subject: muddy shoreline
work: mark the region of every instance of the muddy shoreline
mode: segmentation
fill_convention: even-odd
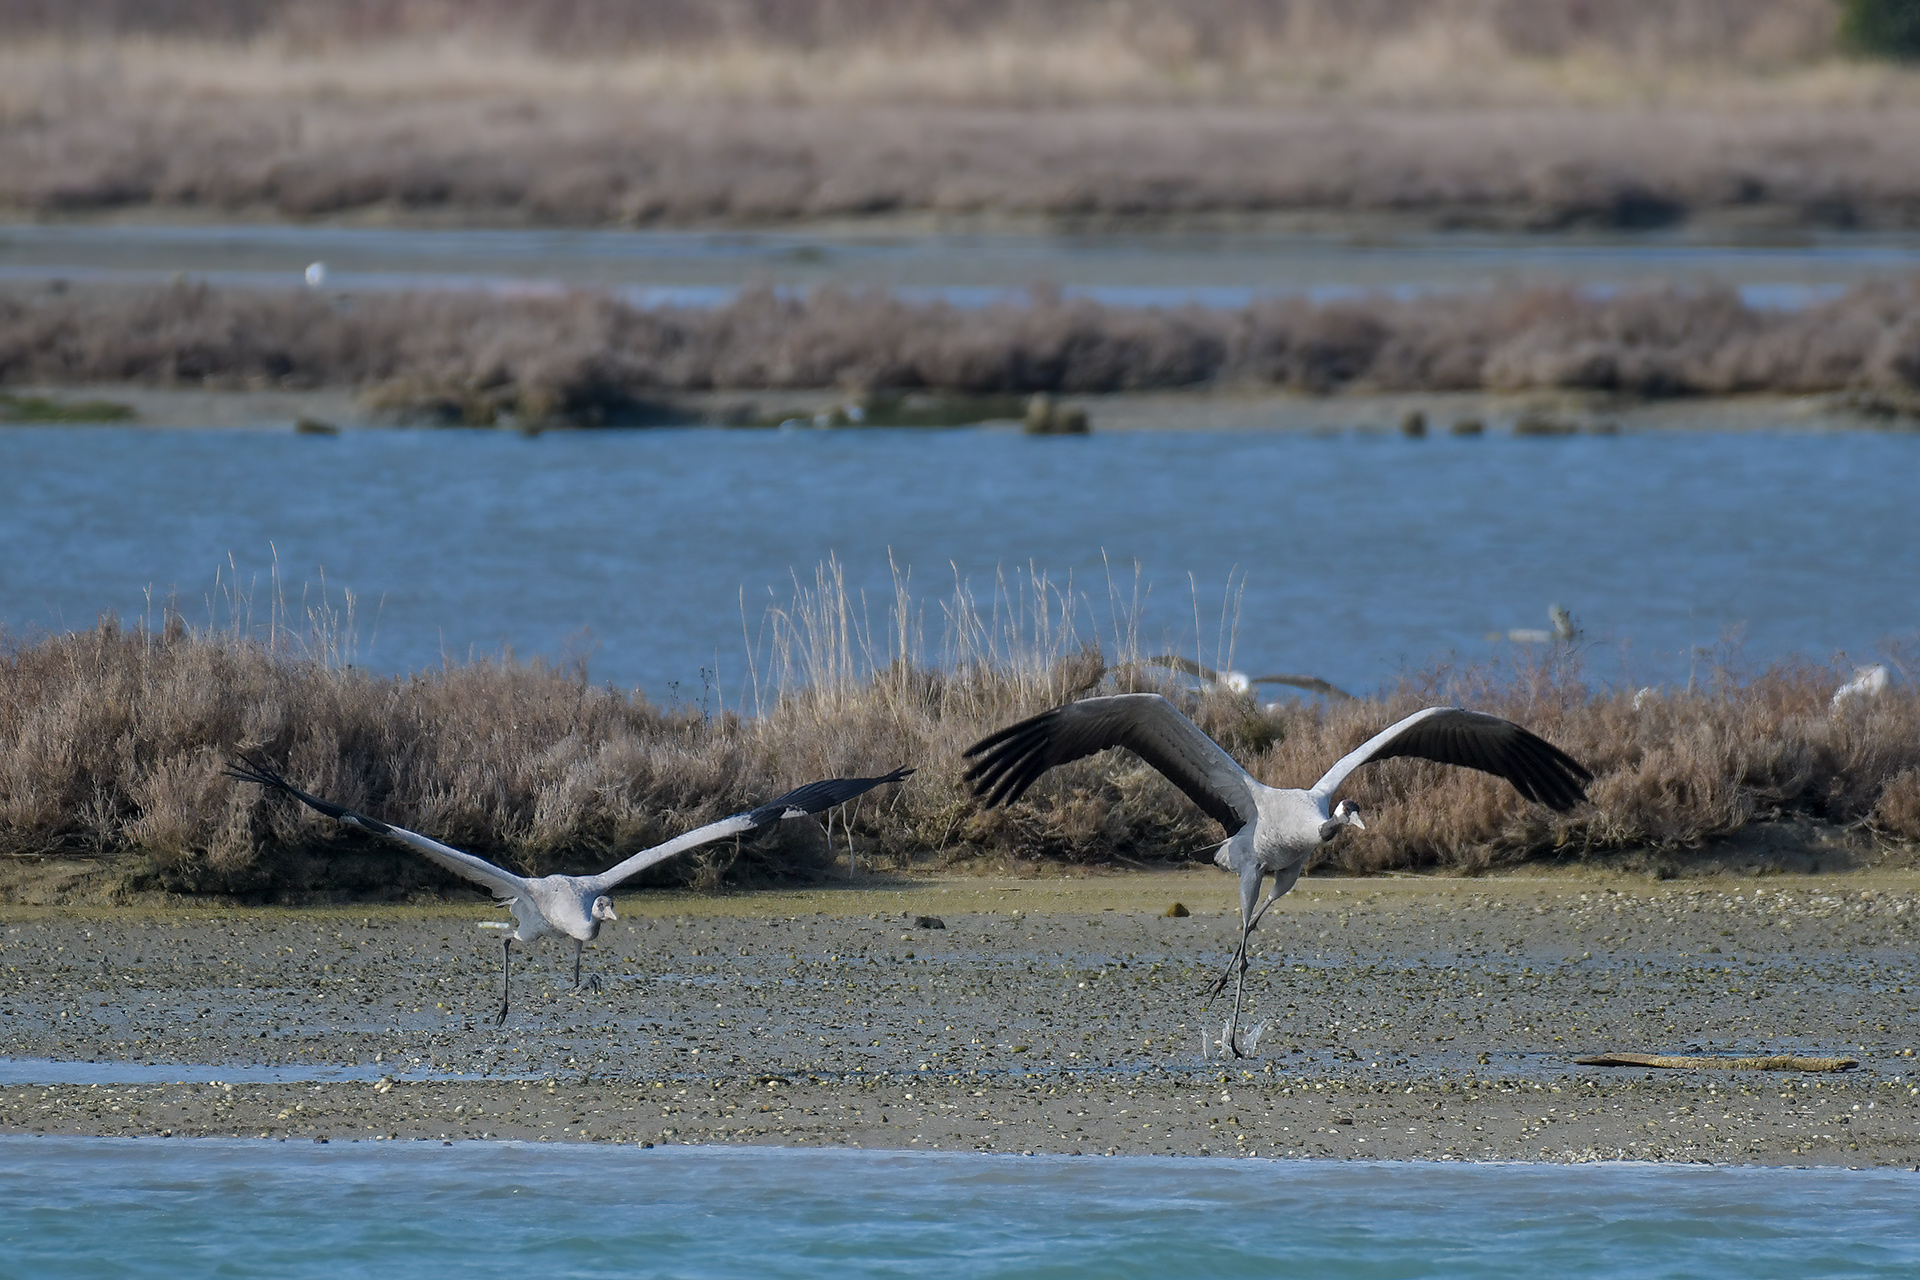
[[[1771,431],[1816,432],[1911,429],[1920,418],[1869,395],[1736,395],[1678,399],[1643,399],[1578,391],[1488,392],[1345,392],[1329,396],[1255,389],[1193,390],[1058,396],[1058,405],[1084,411],[1094,431],[1200,431],[1400,434],[1414,421],[1427,434],[1510,434],[1524,422],[1523,434],[1608,434],[1637,431]],[[103,424],[19,419],[11,425],[106,425],[146,429],[232,429],[294,431],[321,437],[338,431],[389,430],[412,426],[384,413],[349,387],[302,390],[215,390],[91,382],[23,386],[6,390],[16,400],[60,406],[93,402],[123,408],[125,416]],[[786,429],[813,429],[818,418],[834,430],[861,430],[833,420],[849,401],[843,391],[687,393],[665,403],[658,427],[742,429],[741,424],[790,423]],[[959,425],[1016,431],[1023,424],[1015,417],[987,417]],[[971,398],[928,396],[927,401],[964,417]]]
[[[546,945],[515,965],[514,1006],[503,1028],[489,1020],[499,994],[498,935],[477,930],[486,909],[390,907],[274,910],[0,908],[0,1131],[36,1133],[356,1140],[503,1138],[562,1141],[711,1142],[1039,1152],[1569,1161],[1639,1159],[1771,1164],[1920,1164],[1914,951],[1920,876],[1908,871],[1663,883],[1619,877],[1310,880],[1263,925],[1250,990],[1261,1037],[1254,1057],[1232,1062],[1201,1050],[1221,1018],[1196,995],[1231,945],[1231,881],[1198,870],[1037,881],[928,879],[706,896],[682,892],[632,894],[584,963],[602,990],[569,990],[566,953]],[[1588,1069],[1572,1059],[1600,1051],[1846,1053],[1863,1065],[1838,1075]]]

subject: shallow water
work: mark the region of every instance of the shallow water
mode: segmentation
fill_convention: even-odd
[[[340,1081],[376,1081],[387,1078],[423,1081],[496,1079],[508,1077],[470,1073],[423,1071],[395,1065],[289,1063],[278,1065],[207,1065],[190,1063],[0,1057],[0,1086],[73,1084],[77,1085],[144,1084],[205,1082],[246,1083],[324,1083]]]
[[[300,630],[304,606],[356,592],[354,661],[397,672],[497,650],[586,657],[592,677],[697,701],[712,670],[730,703],[741,697],[751,648],[766,659],[765,610],[836,555],[884,648],[893,564],[911,571],[929,658],[940,658],[943,599],[959,577],[990,601],[997,568],[1014,578],[1031,564],[1074,592],[1076,634],[1108,643],[1140,570],[1142,641],[1250,672],[1308,671],[1358,691],[1434,661],[1505,661],[1525,649],[1488,634],[1544,625],[1549,602],[1565,603],[1586,630],[1589,671],[1607,681],[1680,684],[1709,675],[1722,639],[1737,637],[1748,664],[1792,657],[1873,661],[1882,642],[1920,631],[1920,555],[1911,497],[1920,490],[1920,435],[1634,432],[1612,437],[1405,439],[1357,434],[1146,432],[1044,440],[998,431],[502,433],[358,432],[322,439],[279,431],[155,432],[118,428],[12,428],[0,433],[0,620],[13,633],[90,626],[100,611],[150,618],[171,591],[193,622],[228,622],[231,555],[257,628],[270,620],[276,554],[284,608]]]
[[[1568,1277],[1906,1277],[1920,1265],[1912,1173],[1631,1166],[1448,1165],[1036,1157],[670,1147],[650,1150],[526,1144],[351,1144],[0,1137],[0,1240],[16,1277],[368,1274],[490,1276],[1059,1276]]]
[[[1075,234],[928,232],[811,228],[778,231],[444,230],[363,227],[134,225],[0,225],[0,280],[168,280],[177,272],[233,287],[297,287],[309,262],[326,261],[330,289],[418,288],[514,290],[609,287],[642,304],[715,305],[749,286],[887,288],[971,306],[1009,297],[1041,283],[1120,305],[1242,306],[1256,297],[1282,295],[1323,299],[1561,281],[1603,291],[1648,284],[1717,281],[1737,288],[1752,306],[1799,307],[1833,296],[1851,284],[1920,268],[1920,235],[1812,233],[1750,243],[1683,232],[1577,236],[1450,233],[1383,235],[1249,231]]]

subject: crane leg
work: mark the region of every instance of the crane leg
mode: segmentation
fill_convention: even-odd
[[[1205,999],[1209,1003],[1223,991],[1227,983],[1239,973],[1243,972],[1248,964],[1246,953],[1250,931],[1243,930],[1239,944],[1223,971],[1213,982],[1205,993]]]
[[[1236,979],[1233,1003],[1221,1039],[1223,1055],[1238,1058],[1245,1056],[1240,1049],[1239,1038],[1239,1021],[1243,1000],[1245,979],[1248,963],[1243,952]]]
[[[1238,1040],[1238,1022],[1243,999],[1246,973],[1250,965],[1250,937],[1268,909],[1295,885],[1302,869],[1298,866],[1275,872],[1272,886],[1264,900],[1256,902],[1263,873],[1255,866],[1249,866],[1241,877],[1243,930],[1235,956],[1208,994],[1209,1001],[1221,992],[1230,978],[1235,980],[1234,1006],[1222,1035],[1223,1053],[1237,1057],[1251,1055],[1242,1053]]]
[[[1206,992],[1208,1002],[1222,992],[1227,982],[1238,974],[1244,974],[1249,964],[1248,951],[1251,933],[1265,913],[1267,909],[1280,894],[1275,893],[1269,895],[1253,914],[1251,920],[1243,930],[1238,948],[1226,968]]]
[[[573,985],[576,990],[581,987],[582,982],[580,973],[584,943],[576,938],[573,968]],[[589,975],[586,981],[586,989],[598,993],[601,989],[601,982],[597,974]]]
[[[1252,1056],[1251,1048],[1243,1054],[1238,1037],[1238,1021],[1243,1002],[1245,978],[1250,965],[1249,951],[1251,934],[1267,910],[1279,895],[1275,893],[1269,895],[1254,914],[1243,933],[1235,966],[1229,971],[1235,975],[1236,985],[1233,1008],[1222,1041],[1224,1051],[1235,1058]],[[1219,984],[1223,988],[1228,974],[1223,974]],[[1254,1034],[1258,1039],[1258,1028]]]
[[[1257,863],[1245,866],[1240,875],[1242,932],[1234,956],[1216,983],[1208,998],[1221,992],[1230,978],[1235,982],[1233,1005],[1222,1033],[1221,1046],[1223,1056],[1242,1057],[1238,1041],[1239,1019],[1244,996],[1245,976],[1250,963],[1249,954],[1251,933],[1273,898],[1260,902],[1259,895],[1264,873]]]
[[[503,942],[503,979],[502,1002],[495,1023],[503,1025],[507,1016],[510,991],[510,977],[512,936],[510,934]]]

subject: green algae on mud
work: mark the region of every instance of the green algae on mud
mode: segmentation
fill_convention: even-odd
[[[132,407],[122,402],[96,399],[73,400],[38,394],[19,395],[0,393],[0,423],[47,424],[121,423],[133,420],[136,416]]]

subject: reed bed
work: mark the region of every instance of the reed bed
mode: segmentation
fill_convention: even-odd
[[[1832,52],[1839,17],[1828,0],[1617,0],[1602,6],[1567,0],[1209,0],[1144,0],[1123,4],[1094,0],[738,0],[720,6],[698,0],[230,0],[60,0],[0,0],[0,31],[15,36],[145,36],[346,46],[443,33],[456,16],[465,32],[576,55],[665,48],[682,52],[742,46],[803,51],[876,45],[897,48],[1008,37],[1063,40],[1102,31],[1116,44],[1164,60],[1246,61],[1274,48],[1327,51],[1404,39],[1410,27],[1483,32],[1480,38],[1517,55],[1551,56],[1586,47],[1667,60],[1779,63]]]
[[[530,872],[594,869],[631,850],[815,778],[917,766],[910,782],[858,804],[845,825],[862,866],[1168,863],[1209,856],[1219,830],[1152,770],[1118,752],[1055,770],[1015,807],[983,813],[960,784],[965,747],[1008,721],[1093,691],[1163,687],[1265,782],[1306,786],[1333,760],[1395,717],[1440,699],[1494,711],[1529,725],[1593,767],[1592,804],[1564,817],[1526,804],[1504,783],[1465,771],[1397,761],[1365,771],[1349,789],[1371,821],[1328,850],[1331,869],[1476,871],[1540,859],[1564,861],[1697,850],[1784,819],[1856,826],[1887,842],[1920,841],[1920,700],[1910,683],[1830,708],[1841,673],[1817,666],[1786,666],[1690,689],[1633,694],[1588,686],[1572,653],[1503,670],[1430,671],[1378,697],[1324,707],[1301,701],[1266,709],[1236,695],[1181,691],[1137,666],[1137,611],[1121,589],[1097,600],[1037,576],[1000,582],[987,600],[962,589],[929,604],[903,584],[879,606],[850,595],[831,564],[766,617],[754,640],[752,691],[740,708],[658,707],[640,695],[590,683],[582,670],[508,658],[385,677],[351,665],[350,622],[323,608],[296,634],[279,611],[263,628],[244,620],[194,628],[170,611],[161,622],[10,640],[0,661],[0,858],[92,860],[114,885],[261,899],[387,897],[447,887],[419,858],[355,835],[221,774],[231,752],[259,751],[312,791]],[[765,845],[725,847],[662,868],[669,883],[820,874],[830,864],[817,826],[793,823]]]
[[[756,290],[718,309],[638,309],[605,296],[503,297],[477,293],[360,294],[228,291],[197,284],[136,288],[0,287],[0,384],[132,383],[244,388],[354,387],[392,414],[456,423],[641,423],[671,415],[673,396],[727,390],[838,389],[849,394],[926,390],[971,395],[1110,392],[1205,387],[1285,388],[1305,392],[1577,389],[1646,396],[1867,391],[1900,405],[1920,386],[1920,282],[1910,279],[1863,284],[1831,303],[1793,312],[1748,308],[1731,289],[1652,289],[1599,298],[1563,288],[1319,304],[1274,299],[1239,310],[1125,308],[1037,291],[1027,302],[971,309],[826,288],[803,298]]]
[[[201,84],[260,85],[263,65],[278,61],[309,82],[318,70],[349,86],[382,75],[386,90],[439,87],[436,62],[420,50],[455,51],[523,72],[508,82],[526,89],[529,68],[541,67],[544,87],[577,87],[586,77],[562,69],[585,61],[599,70],[596,81],[632,89],[802,99],[913,95],[1029,100],[1076,96],[1220,97],[1296,80],[1320,92],[1472,86],[1485,95],[1488,74],[1514,82],[1633,83],[1665,71],[1772,76],[1835,61],[1842,22],[1833,0],[1432,0],[883,0],[471,0],[60,0],[0,0],[0,32],[14,41],[127,55],[130,62],[158,63]],[[367,64],[366,54],[399,45],[409,49],[415,71]],[[226,50],[225,67],[180,68],[185,53],[210,46]]]
[[[1742,235],[1789,229],[1911,228],[1920,199],[1920,96],[1901,87],[1884,102],[1822,106],[1763,100],[1732,107],[1630,103],[1602,107],[1471,103],[1415,108],[1312,100],[1284,107],[1232,104],[1027,107],[839,104],[708,104],[682,98],[639,104],[595,98],[392,101],[373,95],[296,103],[236,103],[218,95],[129,100],[118,90],[0,106],[0,210],[43,219],[145,211],[147,216],[387,220],[419,224],[610,226],[746,225],[932,217],[965,225],[1153,226],[1364,218],[1376,225],[1504,230],[1635,229],[1698,222]]]
[[[1841,58],[1830,0],[1367,0],[1079,0],[1047,5],[1024,0],[758,0],[721,4],[382,0],[206,0],[158,5],[116,0],[0,0],[0,207],[48,217],[132,209],[304,218],[372,215],[488,223],[653,224],[922,215],[1113,222],[1319,212],[1506,227],[1637,226],[1698,216],[1772,225],[1912,225],[1915,210],[1920,82],[1909,70]]]

